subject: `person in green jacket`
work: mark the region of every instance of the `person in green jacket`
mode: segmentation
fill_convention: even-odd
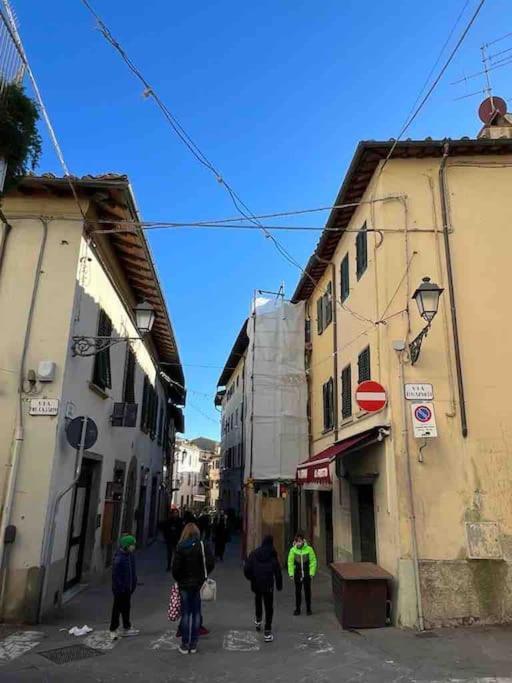
[[[290,578],[294,579],[295,584],[296,602],[296,608],[293,615],[297,616],[301,614],[302,588],[304,588],[307,615],[312,615],[311,602],[311,579],[315,576],[317,569],[317,559],[314,550],[306,541],[303,532],[298,532],[295,537],[293,545],[289,552],[288,559],[288,571]]]

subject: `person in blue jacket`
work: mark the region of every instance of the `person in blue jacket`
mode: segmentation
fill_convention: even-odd
[[[123,535],[120,540],[120,547],[114,557],[112,568],[112,589],[114,598],[110,628],[110,636],[114,640],[121,636],[125,637],[138,635],[139,631],[132,628],[130,619],[131,597],[137,587],[137,579],[134,553],[136,545],[136,539],[131,535]],[[120,621],[122,616],[123,629],[119,631]]]

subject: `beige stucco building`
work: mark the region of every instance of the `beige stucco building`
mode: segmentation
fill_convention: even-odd
[[[110,175],[73,180],[80,204],[78,208],[67,180],[50,176],[28,177],[2,201],[5,222],[0,227],[0,311],[3,322],[0,343],[0,485],[2,510],[1,531],[10,542],[2,546],[1,618],[34,623],[62,603],[82,585],[98,580],[107,573],[121,532],[134,532],[140,546],[156,534],[159,510],[166,502],[167,473],[176,431],[183,431],[184,379],[174,334],[146,241],[141,231],[115,232],[127,222],[140,220],[127,177]],[[99,433],[96,442],[85,452],[76,484],[77,455],[66,439],[67,424],[80,415],[95,421]],[[130,337],[95,355],[76,355],[75,341],[78,336],[111,338]],[[141,340],[132,308],[144,298],[152,305],[156,316],[152,331]]]
[[[296,289],[294,301],[306,300],[309,319],[306,344],[309,369],[310,461],[297,471],[301,494],[301,520],[323,560],[374,561],[393,574],[392,618],[402,626],[501,622],[512,619],[512,432],[508,388],[512,378],[510,351],[512,331],[508,312],[512,206],[512,143],[508,121],[502,121],[503,129],[484,130],[480,139],[360,143],[318,244]],[[438,313],[413,365],[409,345],[425,325],[411,296],[425,276],[443,288]],[[417,386],[407,388],[417,399],[405,398],[405,384],[431,384],[434,398],[428,400],[437,422],[437,438],[415,438],[412,412],[423,402]],[[354,390],[366,378],[381,382],[387,394],[387,407],[375,414],[358,409]]]

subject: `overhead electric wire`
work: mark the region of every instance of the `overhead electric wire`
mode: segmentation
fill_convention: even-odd
[[[455,22],[452,27],[444,44],[439,52],[438,56],[427,77],[419,93],[406,118],[406,120],[411,116],[424,91],[431,79],[457,27],[469,4],[471,0],[466,0]]]
[[[489,47],[501,41],[510,37],[512,37],[512,32],[509,32],[503,36],[485,44],[484,48],[485,47]]]
[[[200,149],[170,111],[142,73],[135,65],[122,46],[113,36],[110,30],[93,8],[88,0],[80,0],[96,21],[103,36],[120,55],[129,68],[145,87],[144,95],[153,98],[165,116],[174,131],[199,162],[213,173],[217,181],[225,187],[233,204],[243,217],[260,228],[266,238],[270,240],[280,255],[289,263],[300,270],[305,277],[309,278],[315,287],[319,284],[301,265],[269,230],[263,226],[239,195],[223,177],[213,164]],[[363,319],[340,301],[335,299],[336,303],[343,309],[351,313],[359,320]]]
[[[468,23],[466,25],[462,33],[437,76],[425,95],[417,106],[412,114],[406,120],[399,134],[395,140],[381,168],[380,173],[386,164],[390,159],[400,140],[415,120],[423,108],[445,73],[458,51],[478,16],[486,0],[480,0]]]

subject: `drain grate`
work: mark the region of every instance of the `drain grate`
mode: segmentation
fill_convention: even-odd
[[[36,653],[59,665],[94,657],[102,655],[103,653],[89,647],[79,644]]]

